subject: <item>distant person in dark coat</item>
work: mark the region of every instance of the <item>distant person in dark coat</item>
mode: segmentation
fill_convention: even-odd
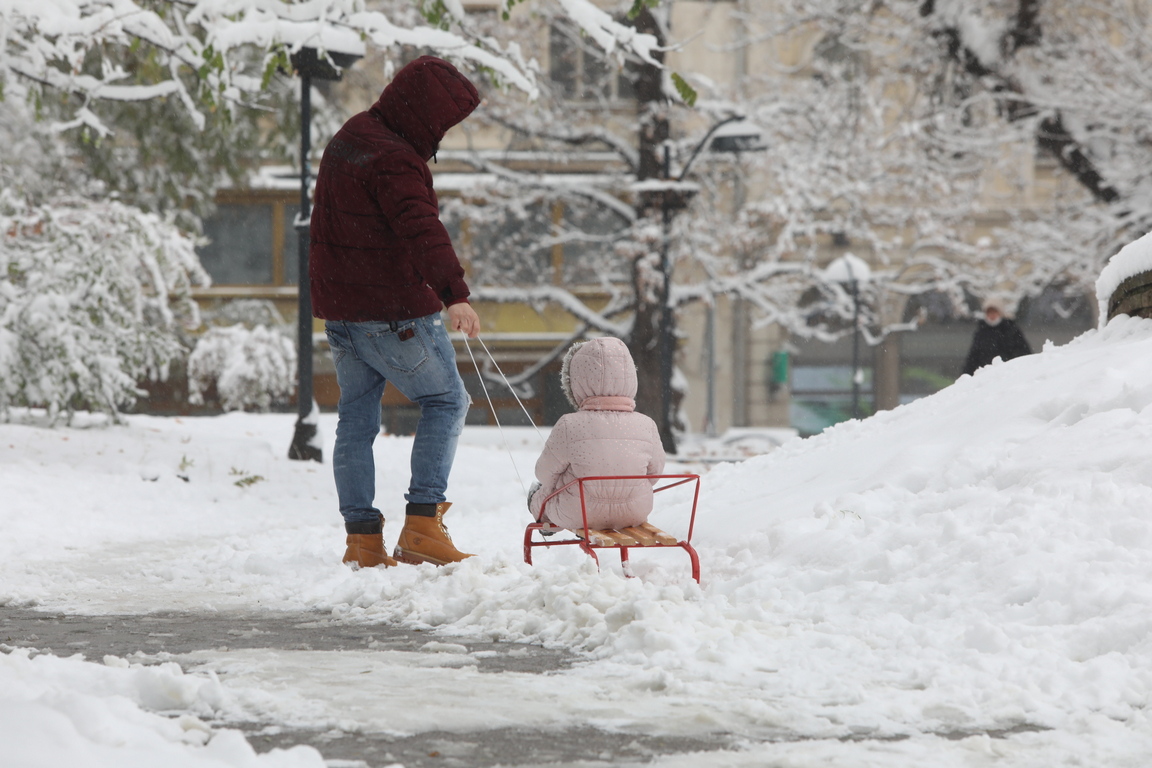
[[[1005,361],[1033,353],[1024,335],[1016,323],[1005,315],[1003,304],[995,299],[987,299],[983,306],[984,316],[978,323],[971,346],[964,364],[963,373],[971,375],[978,369],[989,364],[998,357]]]

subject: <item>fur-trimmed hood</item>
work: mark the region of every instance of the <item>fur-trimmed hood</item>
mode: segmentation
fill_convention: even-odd
[[[626,345],[618,339],[605,336],[572,346],[562,363],[562,386],[568,398],[577,410],[561,417],[554,426],[534,469],[541,488],[530,497],[529,508],[538,521],[542,516],[555,525],[577,531],[586,522],[592,528],[620,528],[643,524],[652,508],[653,479],[641,476],[661,474],[666,461],[657,425],[649,416],[635,411],[637,371]],[[574,479],[600,477],[585,493],[574,483]]]
[[[637,375],[634,362],[626,345],[619,339],[610,336],[575,344],[568,350],[562,363],[561,380],[563,391],[574,408],[590,408],[596,410],[634,410],[637,387]]]

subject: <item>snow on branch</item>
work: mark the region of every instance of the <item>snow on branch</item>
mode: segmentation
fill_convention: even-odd
[[[539,305],[545,303],[553,303],[561,307],[589,327],[599,331],[620,337],[626,337],[630,329],[628,325],[610,320],[611,316],[628,308],[614,301],[600,311],[594,310],[570,292],[558,286],[506,287],[480,286],[473,290],[472,295],[476,300],[506,303],[523,303],[531,305]]]
[[[350,27],[360,30],[378,47],[385,48],[401,44],[431,49],[450,58],[469,61],[479,66],[491,69],[504,80],[524,92],[529,98],[534,99],[538,96],[538,89],[531,69],[520,55],[519,48],[514,42],[501,49],[497,41],[487,39],[487,47],[479,46],[452,32],[427,27],[407,28],[392,24],[383,14],[376,12],[361,12],[350,16],[347,21]]]
[[[599,45],[608,53],[612,53],[618,45],[635,54],[645,62],[661,69],[661,63],[652,55],[661,49],[657,37],[651,34],[638,32],[635,28],[619,23],[608,13],[592,4],[589,0],[558,0],[559,5],[572,20]]]
[[[481,170],[491,173],[501,180],[512,183],[521,189],[560,190],[577,197],[582,197],[596,203],[615,214],[626,223],[632,223],[638,218],[634,208],[608,191],[597,187],[564,174],[551,174],[546,176],[528,172],[517,172],[477,156],[470,161]]]
[[[545,128],[537,126],[526,120],[521,109],[511,115],[501,114],[498,106],[490,106],[486,115],[487,119],[510,131],[536,139],[556,142],[569,146],[584,146],[590,144],[602,144],[618,155],[632,173],[639,166],[639,155],[632,136],[623,135],[602,124],[584,125],[573,122],[550,124]]]
[[[261,90],[263,69],[277,64],[272,52],[279,48],[316,47],[320,50],[363,55],[366,41],[379,47],[412,46],[491,70],[499,79],[533,97],[537,94],[534,64],[523,59],[516,41],[477,40],[443,29],[394,23],[382,12],[367,10],[364,0],[308,0],[296,3],[279,0],[204,0],[155,4],[123,0],[58,0],[54,2],[12,0],[0,4],[0,81],[12,74],[41,86],[78,95],[84,103],[94,100],[133,101],[175,96],[190,109],[190,115],[198,129],[204,127],[201,112],[233,104]],[[117,63],[128,54],[153,59],[160,66],[125,69]],[[79,123],[107,132],[89,112],[78,117]]]
[[[701,300],[711,300],[711,297],[724,294],[737,295],[747,299],[756,299],[763,287],[780,278],[787,277],[806,277],[814,281],[812,266],[804,262],[782,262],[774,261],[760,264],[747,271],[725,276],[714,276],[709,280],[693,284],[680,284],[673,286],[671,301],[675,307]]]
[[[363,55],[366,43],[381,48],[411,46],[489,71],[495,78],[534,99],[538,96],[537,62],[525,58],[510,29],[505,39],[470,34],[465,8],[458,1],[444,4],[448,12],[443,28],[401,22],[385,12],[369,8],[365,0],[195,0],[153,3],[134,0],[10,0],[0,4],[0,80],[11,74],[46,87],[78,95],[84,100],[145,100],[175,95],[185,105],[198,129],[203,128],[202,112],[234,104],[260,91],[267,68],[277,66],[276,49],[314,47],[323,51]],[[625,50],[654,66],[657,39],[618,22],[587,0],[556,0],[561,10],[606,51]],[[154,58],[159,67],[120,68],[116,58],[128,52]],[[89,112],[76,122],[108,133]]]

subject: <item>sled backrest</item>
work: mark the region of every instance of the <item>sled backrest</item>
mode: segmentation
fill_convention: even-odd
[[[550,501],[574,485],[578,486],[584,533],[588,533],[586,485],[597,482],[626,480],[667,481],[664,485],[658,485],[652,489],[654,494],[689,483],[695,483],[687,537],[685,541],[691,542],[694,529],[694,525],[700,490],[700,476],[695,474],[685,473],[681,474],[635,475],[612,475],[590,476],[577,478],[546,497],[541,506],[542,515]]]

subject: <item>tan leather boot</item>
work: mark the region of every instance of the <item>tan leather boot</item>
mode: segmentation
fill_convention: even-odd
[[[347,548],[342,562],[364,568],[380,566],[390,567],[398,565],[397,561],[386,553],[381,532],[376,534],[347,534]]]
[[[397,566],[397,561],[388,555],[385,550],[382,535],[384,520],[382,514],[377,522],[359,523],[350,523],[345,526],[356,533],[348,532],[346,543],[347,548],[343,558],[343,563],[358,567],[374,567],[382,565],[386,567]]]
[[[472,556],[456,549],[448,532],[443,523],[443,515],[452,504],[446,501],[435,505],[419,505],[409,504],[404,526],[394,553],[395,559],[410,564],[431,563],[438,565],[459,561]],[[435,512],[430,516],[425,514],[413,513],[413,509],[419,512]]]

